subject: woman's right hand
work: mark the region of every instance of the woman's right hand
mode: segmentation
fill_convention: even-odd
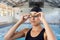
[[[28,14],[24,14],[26,15],[22,15],[20,20],[22,20],[20,21],[24,23],[27,19],[28,19],[30,15]]]

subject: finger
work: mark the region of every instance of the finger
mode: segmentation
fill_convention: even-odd
[[[34,14],[37,15],[39,15],[39,13]]]
[[[24,14],[24,16],[29,16],[31,14]]]
[[[29,18],[29,14],[23,16],[25,17],[23,18],[28,19]]]
[[[43,12],[42,14],[41,12],[41,16],[44,16]]]
[[[39,12],[41,16],[43,16],[43,12]]]
[[[42,12],[37,12],[40,13],[44,13]]]
[[[41,16],[41,13],[38,13],[35,15],[40,16]]]

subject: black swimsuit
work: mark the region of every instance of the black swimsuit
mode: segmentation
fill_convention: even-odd
[[[30,32],[31,32],[31,28],[28,32],[25,40],[44,40],[44,35],[45,29],[43,29],[37,37],[31,37]]]

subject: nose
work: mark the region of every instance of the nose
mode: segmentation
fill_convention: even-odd
[[[33,18],[32,16],[32,20],[35,20],[34,16]]]

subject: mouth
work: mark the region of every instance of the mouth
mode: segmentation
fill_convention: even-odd
[[[35,23],[35,21],[30,21],[33,23]]]

